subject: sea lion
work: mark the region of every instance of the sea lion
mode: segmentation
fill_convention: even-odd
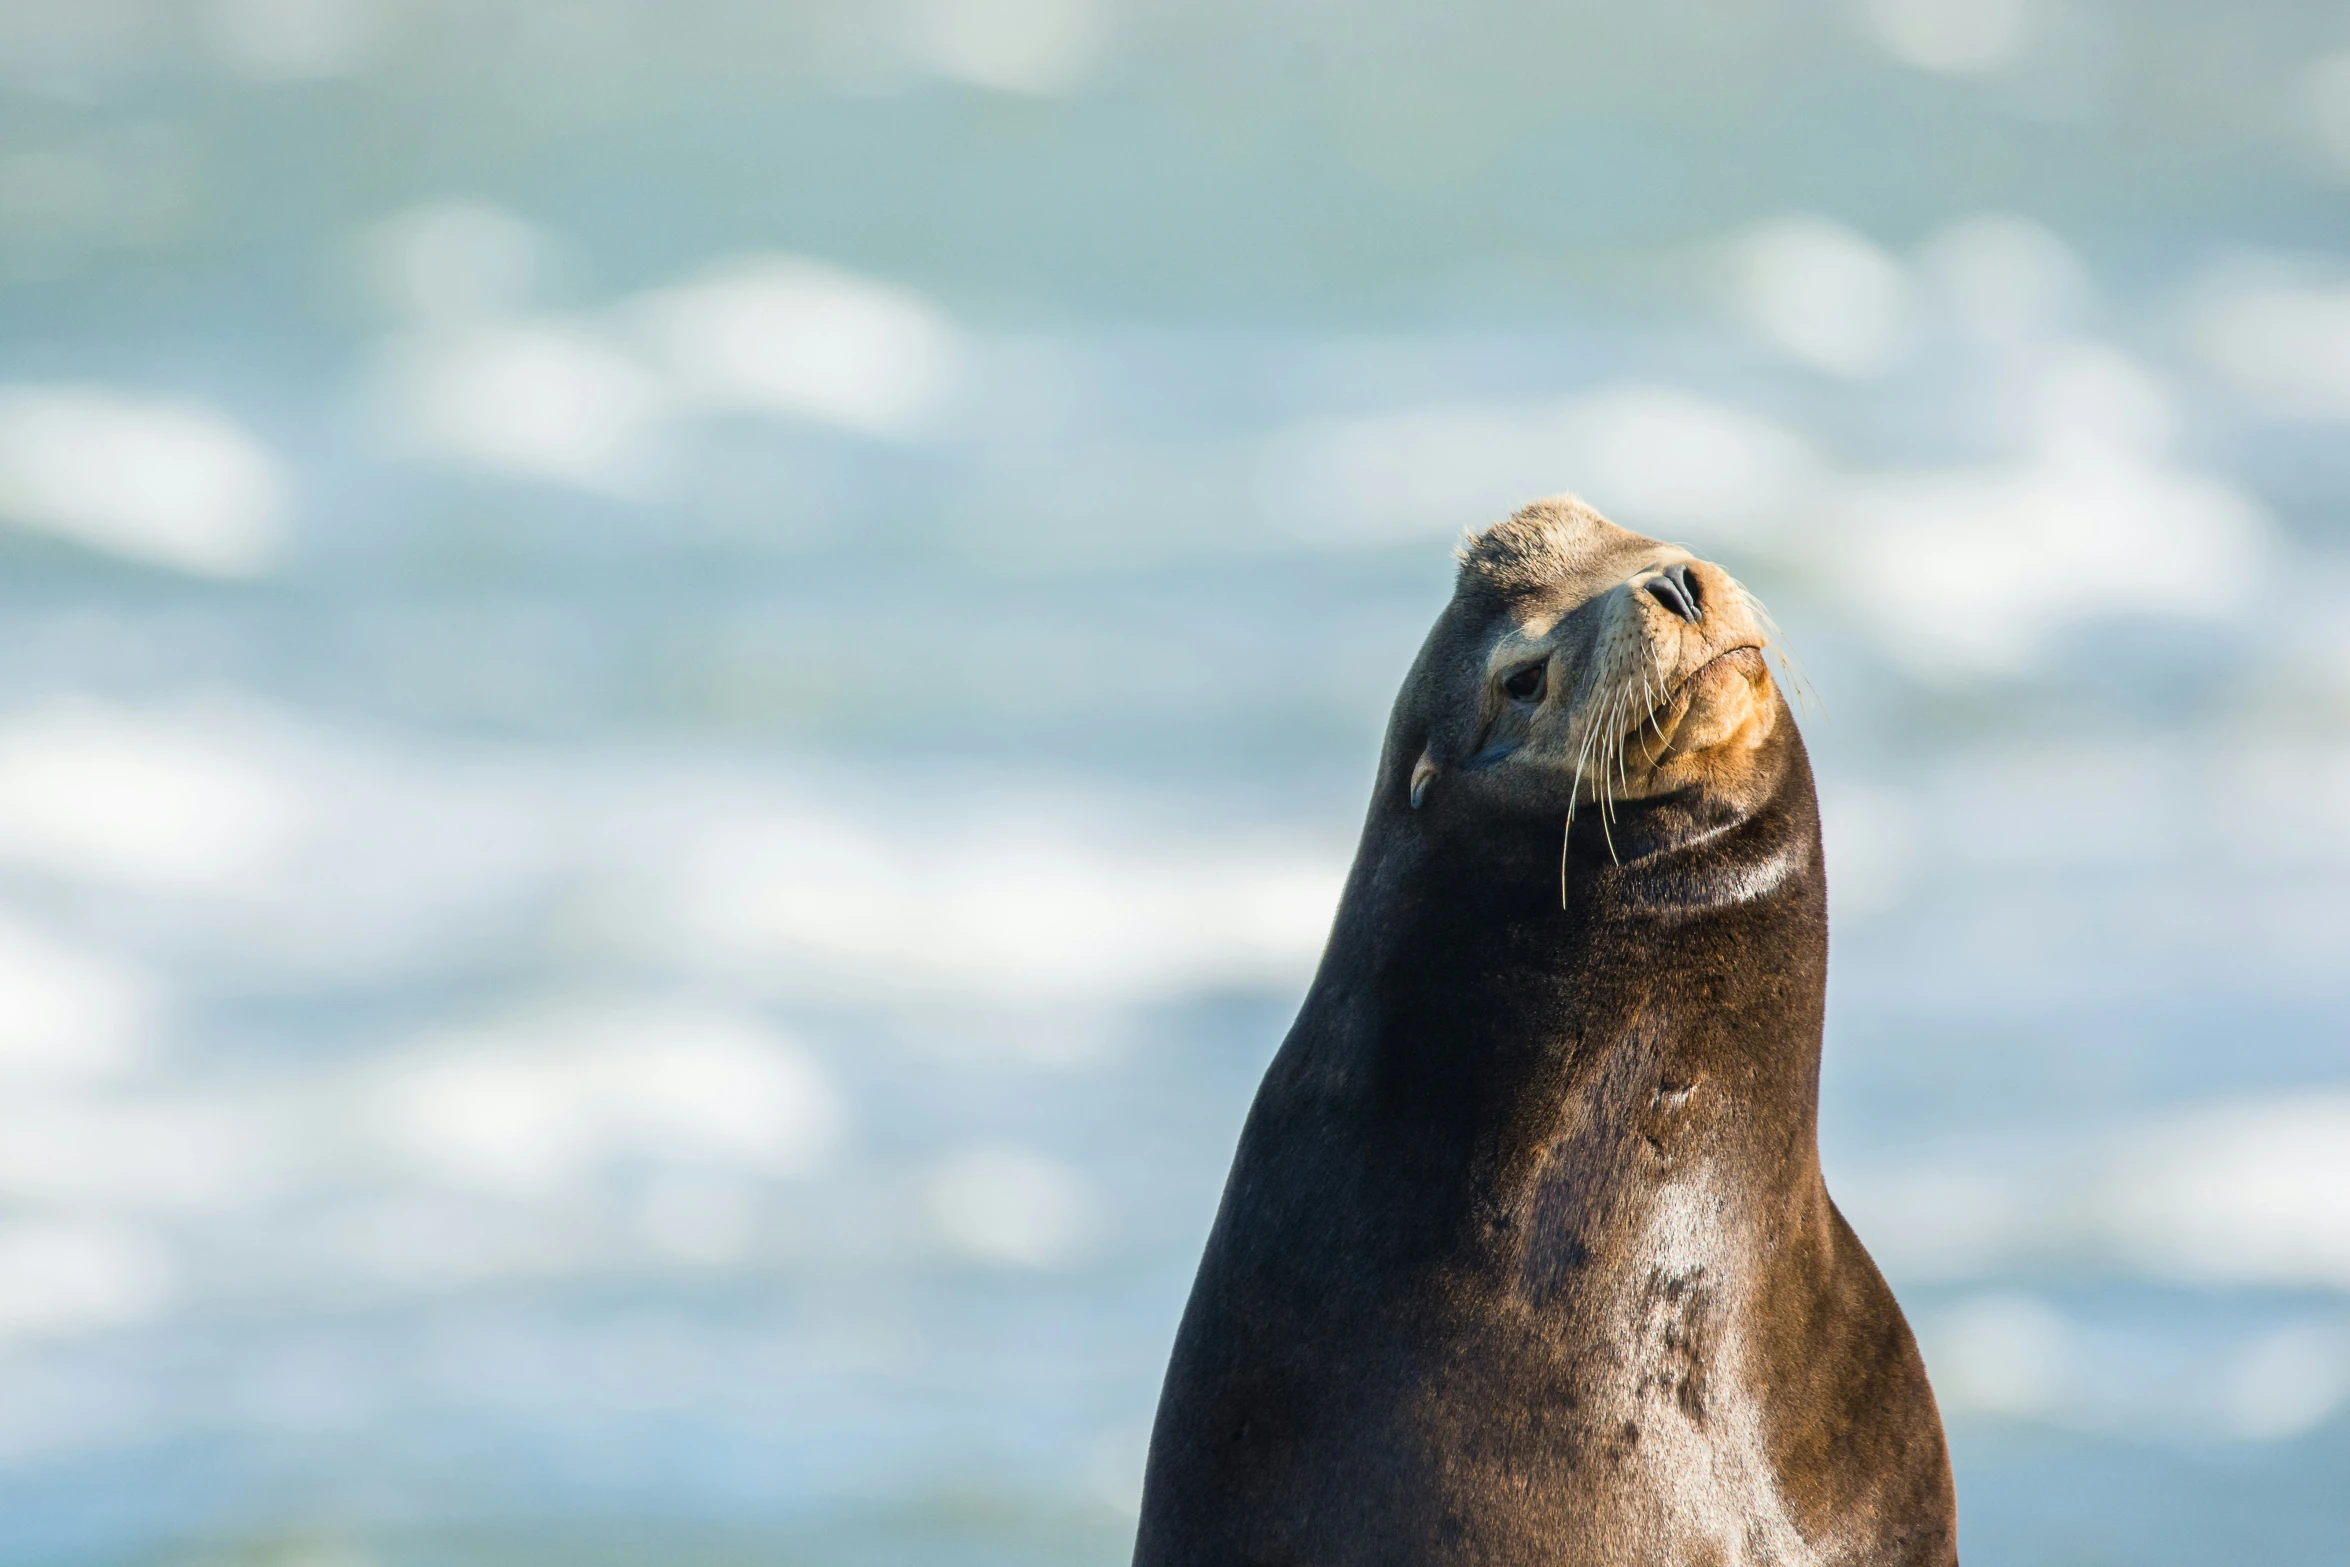
[[[1816,800],[1805,748],[1765,661],[1766,621],[1728,573],[1561,498],[1531,506],[1465,542],[1455,587],[1396,701],[1363,834],[1321,966],[1252,1107],[1173,1352],[1150,1445],[1136,1567],[1347,1567],[1404,1564],[1954,1564],[1955,1508],[1944,1435],[1922,1362],[1893,1294],[1825,1192],[1815,1142],[1828,922]]]

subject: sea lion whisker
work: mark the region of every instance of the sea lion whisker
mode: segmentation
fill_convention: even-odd
[[[1628,712],[1633,696],[1631,689],[1627,686],[1620,701],[1616,720],[1618,727],[1614,742],[1619,790],[1624,797],[1631,797],[1632,791],[1628,775],[1629,731],[1622,729],[1622,717]]]
[[[1571,831],[1580,799],[1580,792],[1586,765],[1598,733],[1597,724],[1588,725],[1577,751],[1574,774],[1563,825],[1560,858],[1560,906],[1563,911],[1569,907],[1568,880]]]
[[[1622,727],[1622,715],[1631,698],[1631,689],[1628,682],[1619,691],[1611,723],[1612,743],[1615,751],[1618,782],[1623,792],[1629,796],[1630,788],[1625,762],[1628,749],[1628,738]]]
[[[1610,769],[1608,721],[1610,702],[1603,698],[1598,704],[1592,720],[1592,742],[1594,747],[1595,789],[1604,820],[1609,808]]]
[[[1598,744],[1600,733],[1597,720],[1584,729],[1584,742],[1574,748],[1574,788],[1567,796],[1567,820],[1572,820],[1584,801],[1584,768],[1591,765],[1591,747]],[[1593,781],[1593,789],[1599,788]]]
[[[1585,768],[1596,733],[1595,729],[1588,726],[1576,752],[1575,771],[1568,804],[1568,819],[1571,824],[1580,799],[1580,791]]]
[[[1662,704],[1656,700],[1654,688],[1644,675],[1642,695],[1647,709],[1643,722],[1635,727],[1633,734],[1641,740],[1644,767],[1653,770],[1660,760],[1646,732],[1653,730],[1656,739],[1662,741],[1664,737],[1661,725]]]
[[[1577,750],[1573,782],[1571,786],[1567,810],[1567,820],[1570,828],[1580,801],[1580,791],[1584,772],[1596,731],[1588,728]]]
[[[1801,662],[1792,651],[1777,623],[1762,600],[1742,582],[1731,579],[1745,609],[1767,633],[1770,650],[1776,654],[1786,681],[1805,717],[1817,716],[1824,720],[1827,716],[1825,703]]]
[[[1652,672],[1661,683],[1662,674],[1653,645],[1649,655],[1649,670],[1642,672],[1642,700],[1647,710],[1646,715],[1641,725],[1635,726],[1634,735],[1639,735],[1643,729],[1653,728],[1658,739],[1664,739],[1661,723],[1661,712],[1664,704],[1658,697],[1650,678]],[[1657,757],[1644,738],[1642,742],[1644,766],[1653,769],[1657,761]]]
[[[1653,731],[1657,740],[1670,749],[1671,741],[1662,728],[1662,714],[1671,701],[1670,687],[1659,657],[1652,646],[1650,657],[1652,670],[1655,676],[1655,693],[1649,694],[1650,710],[1648,716],[1648,725]],[[1653,768],[1659,759],[1644,743],[1644,754],[1648,766]]]
[[[1599,776],[1603,806],[1603,819],[1613,821],[1613,787],[1610,776],[1616,749],[1616,719],[1621,695],[1619,690],[1609,696],[1600,715],[1599,724],[1600,743]]]
[[[1595,713],[1587,722],[1583,736],[1578,748],[1574,787],[1570,796],[1570,817],[1579,806],[1582,781],[1586,767],[1596,763],[1594,785],[1596,798],[1599,787],[1599,779],[1604,773],[1604,751],[1600,743],[1602,724],[1601,717]]]
[[[1828,717],[1825,702],[1805,668],[1782,639],[1775,637],[1771,648],[1777,655],[1783,673],[1794,690],[1805,717],[1816,716],[1824,722]]]
[[[1609,786],[1607,772],[1608,750],[1602,750],[1600,777],[1603,805],[1602,816],[1603,838],[1607,845],[1612,863],[1620,865],[1621,860],[1612,839],[1612,824],[1614,813],[1613,789]],[[1618,752],[1617,760],[1620,768],[1620,748],[1617,744],[1619,737],[1612,722],[1604,741],[1607,747]],[[1609,711],[1612,716],[1617,710],[1621,700],[1621,688],[1610,704]]]

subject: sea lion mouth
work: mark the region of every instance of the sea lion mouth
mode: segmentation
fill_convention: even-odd
[[[1763,646],[1758,643],[1741,643],[1721,651],[1691,671],[1666,694],[1665,699],[1623,735],[1627,744],[1641,737],[1644,731],[1662,737],[1664,718],[1684,704],[1696,683],[1725,662],[1746,654],[1761,656]]]

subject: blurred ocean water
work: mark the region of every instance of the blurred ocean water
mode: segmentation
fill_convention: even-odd
[[[620,0],[15,0],[0,4],[0,1421],[0,1563],[348,1567],[545,1562],[1113,1563],[1126,1551],[1155,1386],[1246,1101],[1312,970],[1358,825],[1387,703],[1447,585],[1457,533],[1556,489],[1723,560],[1770,603],[1806,682],[1836,915],[1823,1122],[1831,1186],[1912,1313],[1952,1427],[1970,1562],[2336,1563],[2350,1538],[2350,444],[2350,27],[2328,7],[1919,0],[1449,9],[987,0],[879,5]]]

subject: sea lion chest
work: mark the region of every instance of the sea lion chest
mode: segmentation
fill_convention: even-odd
[[[1687,930],[1638,937],[1586,915],[1565,932],[1553,905],[1529,935],[1501,910],[1394,921],[1395,943],[1310,999],[1255,1107],[1180,1342],[1161,1429],[1182,1431],[1153,1463],[1226,1500],[1216,1551],[1153,1557],[1149,1519],[1138,1560],[1289,1562],[1812,1561],[1786,1513],[1745,1383],[1750,1370],[1739,1331],[1759,1273],[1752,1183],[1735,1165],[1753,1152],[1731,1121],[1742,1063],[1768,1043],[1720,1038],[1720,1001],[1737,988],[1734,928],[1697,951]]]

